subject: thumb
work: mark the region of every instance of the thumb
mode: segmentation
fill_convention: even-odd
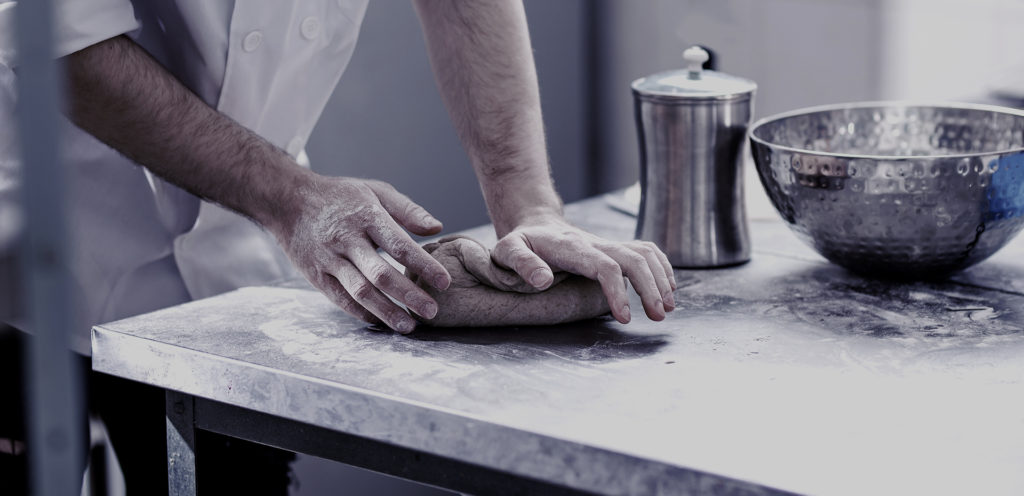
[[[406,229],[415,234],[425,236],[439,233],[443,227],[442,223],[405,195],[397,191],[394,187],[387,183],[379,181],[367,181],[367,185],[376,195],[381,204],[396,222]]]
[[[531,249],[522,236],[514,234],[506,237],[499,241],[492,253],[492,257],[497,264],[512,269],[524,280],[537,289],[543,290],[550,286],[554,280],[553,272],[547,263]]]

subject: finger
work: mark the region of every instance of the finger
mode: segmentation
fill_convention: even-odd
[[[657,285],[656,279],[646,258],[635,251],[620,244],[610,244],[601,248],[604,252],[617,262],[632,284],[634,289],[640,295],[646,315],[653,320],[658,321],[665,319],[665,308],[661,292]],[[660,263],[656,269],[661,272]]]
[[[542,290],[548,288],[552,283],[554,279],[552,270],[544,260],[533,251],[520,235],[507,236],[498,242],[491,256],[498,264],[511,269],[515,272],[524,280],[534,287]]]
[[[370,312],[391,328],[403,334],[408,334],[416,328],[416,321],[407,313],[383,294],[368,280],[364,277],[356,267],[346,260],[341,260],[333,273],[344,289],[358,304]]]
[[[415,234],[425,236],[439,233],[443,227],[442,223],[430,214],[422,207],[415,203],[405,195],[397,191],[394,187],[387,183],[379,181],[367,181],[367,185],[377,196],[381,204],[390,215],[402,226]]]
[[[600,284],[614,316],[621,324],[629,323],[631,319],[628,296],[627,296],[621,268],[613,259],[594,249],[590,258],[596,259],[593,265],[591,276],[586,276],[597,280]]]
[[[441,263],[432,257],[390,218],[382,218],[381,222],[371,223],[367,228],[367,233],[373,242],[400,263],[411,271],[428,281],[436,288],[442,290],[447,289],[451,282],[451,277]]]
[[[429,294],[400,272],[393,266],[385,261],[367,241],[363,246],[357,247],[348,255],[349,259],[368,281],[381,291],[407,306],[412,311],[425,318],[430,319],[436,316],[438,309],[437,302]]]
[[[630,245],[630,248],[639,254],[644,257],[655,280],[658,290],[661,295],[665,311],[669,311],[675,308],[675,304],[673,290],[671,283],[671,272],[666,272],[664,267],[657,255],[659,251],[652,243],[644,242],[638,242]]]
[[[675,278],[674,269],[664,252],[653,243],[650,243],[666,273],[670,282],[670,286],[673,291],[677,289],[677,283]]]
[[[347,313],[365,322],[372,324],[380,324],[381,320],[360,305],[346,292],[342,286],[334,276],[324,272],[316,283],[317,288],[335,304],[341,308]]]
[[[573,242],[569,243],[560,243],[550,248],[546,247],[539,247],[542,251],[539,255],[564,270],[598,281],[608,302],[614,317],[621,323],[628,323],[631,319],[628,298],[620,265],[607,255],[584,242]]]

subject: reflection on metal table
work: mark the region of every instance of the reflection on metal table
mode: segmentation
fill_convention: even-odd
[[[408,336],[370,331],[303,284],[248,288],[94,328],[93,365],[96,370],[168,389],[169,474],[177,494],[194,494],[193,429],[204,429],[324,457],[469,493],[728,494],[1024,494],[1024,238],[1017,239],[994,257],[946,281],[901,284],[864,279],[828,263],[799,243],[779,220],[752,222],[753,261],[727,270],[678,271],[677,309],[661,323],[638,316],[627,326],[606,318],[546,328],[421,329]],[[579,225],[610,238],[630,239],[636,220],[593,199],[567,206],[567,215]],[[484,226],[468,233],[491,243],[494,235]]]

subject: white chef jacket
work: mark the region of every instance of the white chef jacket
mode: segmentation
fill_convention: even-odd
[[[368,0],[292,0],[287,2],[212,0],[56,0],[56,56],[67,55],[106,39],[126,33],[208,104],[278,146],[303,163],[305,142],[352,54]],[[85,326],[76,330],[73,347],[81,353],[89,354],[89,326],[246,286],[262,284],[296,273],[271,237],[248,220],[168,184],[65,120],[62,131],[62,152],[69,175],[69,224],[73,240],[71,268]],[[0,132],[12,134],[13,119],[2,114],[13,105],[14,2],[0,3]],[[0,148],[0,198],[15,195],[17,160],[8,146]]]

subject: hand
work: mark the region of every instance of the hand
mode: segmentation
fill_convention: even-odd
[[[402,333],[414,331],[416,321],[386,296],[391,297],[407,306],[412,311],[428,319],[433,318],[439,310],[436,301],[377,253],[378,247],[438,289],[446,289],[452,280],[446,269],[410,238],[403,228],[421,236],[439,233],[443,225],[424,209],[386,183],[380,181],[327,177],[311,174],[311,179],[293,195],[294,209],[284,205],[281,211],[293,221],[282,224],[284,228],[272,229],[288,255],[309,281],[335,303],[351,315],[370,323],[382,323]]]
[[[548,287],[553,281],[552,268],[578,274],[598,281],[615,318],[622,323],[628,323],[631,318],[623,276],[627,277],[641,298],[647,316],[656,321],[664,320],[666,312],[674,309],[675,304],[673,295],[676,285],[672,268],[666,256],[652,243],[644,241],[616,242],[606,240],[570,225],[559,216],[550,215],[521,225],[499,240],[492,254],[495,262],[513,270],[539,290]]]

